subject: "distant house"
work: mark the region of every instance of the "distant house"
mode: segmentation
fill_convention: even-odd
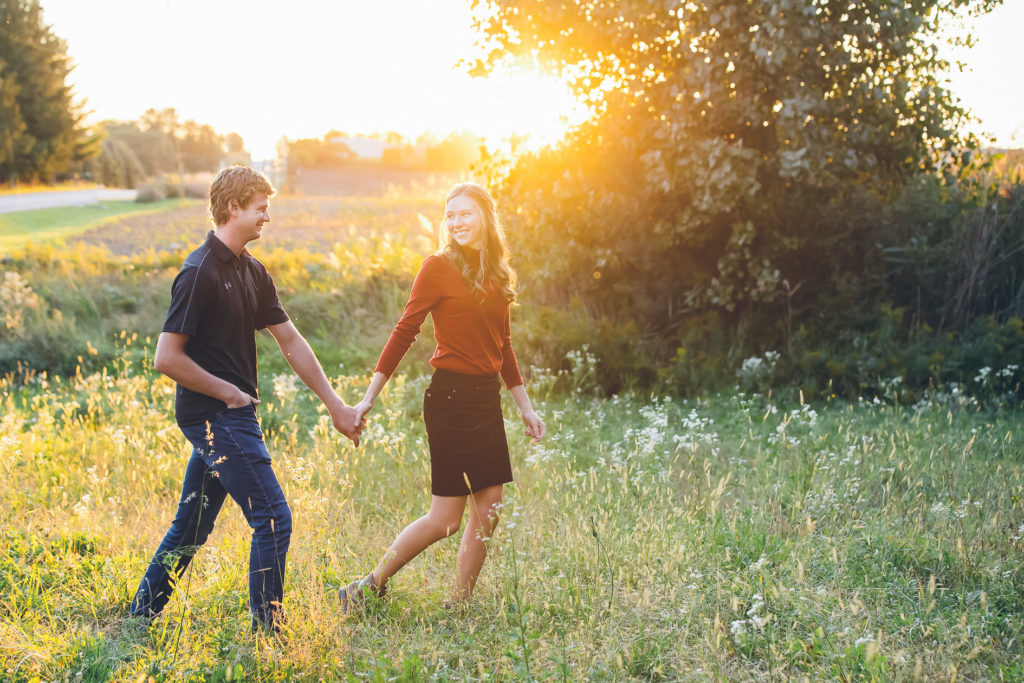
[[[340,144],[345,146],[354,154],[356,159],[370,161],[381,161],[383,157],[385,149],[391,146],[379,139],[359,137],[335,137],[328,140],[330,144]]]
[[[335,146],[342,146],[351,152],[353,160],[380,163],[389,166],[411,167],[425,165],[427,158],[427,145],[423,143],[412,145],[404,143],[389,142],[378,138],[338,136],[328,139],[328,144]]]

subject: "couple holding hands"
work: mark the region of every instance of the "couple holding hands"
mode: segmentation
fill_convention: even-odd
[[[174,520],[145,572],[129,608],[132,615],[151,617],[163,610],[176,582],[212,530],[217,514],[229,494],[241,508],[252,531],[249,570],[249,599],[254,628],[261,624],[277,632],[283,623],[283,585],[292,526],[291,512],[275,474],[256,415],[256,330],[268,329],[296,374],[324,403],[336,428],[358,445],[361,431],[378,395],[414,341],[428,313],[433,317],[437,347],[430,362],[435,370],[424,396],[423,413],[430,451],[432,500],[427,513],[404,528],[370,574],[339,589],[340,608],[348,613],[372,597],[384,597],[391,577],[429,545],[459,531],[468,501],[470,518],[461,538],[451,604],[471,595],[487,553],[486,543],[497,524],[503,487],[513,480],[500,401],[502,379],[517,403],[528,436],[540,441],[546,432],[544,423],[531,406],[510,341],[509,308],[516,298],[516,277],[508,263],[508,248],[491,196],[481,185],[457,184],[446,197],[447,244],[424,261],[414,281],[406,308],[383,350],[362,401],[348,407],[334,391],[311,348],[286,315],[269,272],[245,248],[270,220],[269,199],[276,191],[264,175],[243,165],[222,169],[210,185],[210,213],[215,225],[204,243],[187,257],[172,286],[172,299],[155,354],[155,368],[176,382],[175,420],[193,448]]]

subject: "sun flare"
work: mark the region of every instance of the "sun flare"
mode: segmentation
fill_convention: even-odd
[[[285,12],[277,3],[254,0],[249,11],[239,13],[235,2],[208,3],[203,0],[109,0],[122,26],[161,26],[161,31],[121,31],[116,34],[116,49],[91,5],[74,0],[42,0],[46,19],[66,42],[76,67],[70,77],[78,97],[85,98],[91,121],[136,119],[147,109],[175,108],[180,118],[209,124],[222,134],[237,132],[255,159],[272,158],[280,138],[319,138],[333,129],[354,135],[394,131],[412,140],[427,132],[439,137],[465,130],[485,137],[489,146],[500,147],[509,136],[527,136],[519,148],[534,149],[557,140],[568,127],[586,119],[587,111],[556,78],[529,71],[497,72],[486,78],[473,78],[456,65],[478,52],[471,14],[465,0],[439,0],[429,3],[407,0],[384,3],[324,3],[312,0],[295,0]],[[252,66],[246,78],[227,77],[240,58],[236,37],[257,36],[244,59]]]
[[[526,136],[519,143],[519,149],[534,150],[554,143],[563,138],[568,130],[586,120],[590,115],[589,109],[573,95],[567,86],[556,78],[535,72],[521,72],[492,75],[485,86],[499,94],[492,111],[493,115],[476,131],[486,138],[489,144],[498,144],[513,136]]]

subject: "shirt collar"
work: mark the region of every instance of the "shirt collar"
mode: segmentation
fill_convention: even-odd
[[[210,250],[222,260],[226,262],[243,259],[250,260],[252,256],[245,247],[238,258],[229,247],[227,247],[215,234],[211,229],[208,233],[206,243]]]

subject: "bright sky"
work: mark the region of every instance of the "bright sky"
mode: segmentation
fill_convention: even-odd
[[[537,143],[556,139],[569,121],[577,122],[584,113],[556,83],[532,73],[473,80],[454,65],[474,51],[468,0],[289,0],[41,0],[47,22],[66,40],[71,58],[77,65],[70,78],[79,97],[85,97],[93,122],[107,118],[135,120],[148,108],[176,108],[180,117],[212,125],[219,133],[239,132],[255,159],[271,157],[279,137],[319,137],[332,128],[354,133],[394,130],[412,138],[428,130],[442,136],[452,131],[470,130],[496,141],[515,133],[533,133]],[[1024,66],[1018,47],[1020,27],[1024,26],[1024,0],[1008,0],[995,14],[975,23],[979,45],[958,56],[972,71],[954,75],[954,89],[1003,146],[1024,146],[1024,90],[1007,81]]]
[[[967,22],[967,30],[978,42],[970,49],[944,49],[942,55],[954,62],[958,60],[966,65],[965,72],[957,72],[955,65],[951,76],[951,88],[981,122],[975,130],[994,135],[997,147],[1024,148],[1024,89],[1020,85],[1020,75],[1024,69],[1024,54],[1021,50],[1021,32],[1024,27],[1024,0],[1003,0],[1003,4],[990,14]]]
[[[584,114],[568,92],[553,80],[531,74],[474,80],[455,67],[460,58],[473,54],[473,34],[468,0],[335,0],[245,0],[41,0],[46,20],[65,41],[76,68],[69,77],[78,96],[86,98],[93,119],[135,120],[148,108],[175,108],[181,118],[211,125],[220,133],[238,132],[255,158],[271,157],[279,137],[320,137],[333,128],[354,134],[394,130],[413,138],[428,130],[441,135],[467,129],[497,141],[515,133],[536,133],[540,141],[557,139],[566,126],[559,117],[570,116],[579,121]]]

